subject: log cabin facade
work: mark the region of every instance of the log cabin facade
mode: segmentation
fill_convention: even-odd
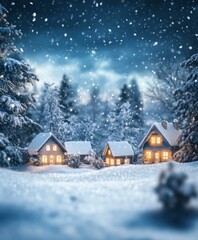
[[[179,129],[179,125],[177,121],[170,123],[166,121],[162,121],[161,123],[154,123],[142,141],[139,146],[140,149],[143,149],[143,160],[145,164],[147,164],[165,162],[172,160],[174,154],[179,150],[178,141],[179,135],[181,134],[181,130]]]
[[[64,147],[55,136],[51,133],[40,133],[34,138],[28,147],[28,151],[31,157],[37,158],[39,161],[41,165],[51,165],[49,164],[56,165],[60,165],[65,164],[65,158],[66,150]]]
[[[108,142],[103,152],[103,156],[105,157],[105,166],[118,166],[124,164],[131,164],[132,162],[132,158],[134,155],[132,147],[127,141],[122,141],[118,142]]]

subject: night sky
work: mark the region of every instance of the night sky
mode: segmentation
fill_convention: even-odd
[[[125,82],[129,82],[131,78],[136,77],[142,87],[146,81],[151,79],[153,69],[161,61],[167,59],[174,60],[179,62],[193,54],[198,52],[198,26],[197,22],[198,12],[198,0],[141,0],[137,1],[129,0],[73,0],[68,1],[52,0],[45,1],[37,0],[26,1],[24,0],[11,1],[5,0],[0,2],[9,10],[8,20],[22,30],[23,34],[22,38],[15,41],[16,46],[23,51],[23,57],[29,60],[34,67],[42,82],[46,81],[59,82],[64,71],[74,82],[77,82],[84,87],[91,84],[99,84],[108,90],[119,86]]]

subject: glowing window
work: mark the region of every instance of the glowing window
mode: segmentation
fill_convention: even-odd
[[[62,162],[62,158],[61,155],[58,155],[56,158],[57,163],[61,163]]]
[[[110,161],[111,166],[112,165],[115,165],[115,160],[112,158]]]
[[[116,165],[120,165],[121,163],[121,159],[117,159],[116,161]]]
[[[108,155],[111,155],[111,151],[109,149],[108,151]]]
[[[109,158],[106,158],[106,164],[109,164]]]
[[[161,144],[161,137],[157,137],[157,142],[156,140],[157,144]]]
[[[46,145],[46,151],[50,151],[50,145]]]
[[[151,144],[155,144],[156,140],[155,142],[155,137],[151,137]]]
[[[47,157],[48,156],[44,155],[42,157],[42,163],[47,163]]]
[[[130,159],[126,158],[124,161],[125,164],[130,164]]]
[[[150,151],[146,151],[146,159],[151,159],[152,155],[152,152]]]
[[[162,154],[163,161],[164,160],[168,160],[169,158],[169,153],[166,151],[165,150]]]
[[[57,145],[53,145],[53,151],[57,151]]]

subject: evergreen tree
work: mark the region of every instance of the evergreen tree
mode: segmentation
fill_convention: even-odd
[[[142,128],[143,124],[143,103],[140,90],[136,80],[134,79],[133,79],[128,87],[125,83],[123,86],[121,90],[121,92],[119,96],[119,104],[120,106],[124,103],[130,102],[129,103],[131,107],[131,110],[133,113],[132,117],[134,117],[129,121],[133,122],[134,127],[137,127]]]
[[[187,161],[193,161],[198,160],[198,102],[198,54],[194,54],[191,58],[185,61],[181,65],[182,67],[189,70],[190,72],[184,84],[175,91],[175,96],[177,100],[175,111],[182,128],[182,133],[179,140],[180,151],[175,154],[175,159],[182,162]]]
[[[8,23],[6,19],[7,10],[0,5],[0,132],[4,134],[9,140],[10,144],[23,146],[27,144],[27,140],[33,132],[41,130],[39,126],[27,116],[27,111],[29,107],[33,107],[34,98],[33,94],[31,94],[26,90],[27,84],[32,84],[39,79],[32,72],[29,65],[19,58],[20,51],[14,46],[13,41],[18,37],[22,35],[20,31],[16,30],[14,26]]]
[[[128,100],[129,102],[130,94],[130,90],[128,86],[126,85],[128,84],[124,84],[122,88],[121,87],[121,92],[119,96],[120,102],[122,104],[127,102]]]
[[[45,83],[44,96],[44,104],[43,119],[42,124],[45,132],[52,132],[57,138],[63,142],[65,141],[65,135],[67,135],[68,127],[67,123],[64,122],[64,117],[63,113],[60,108],[59,91],[58,87],[56,86],[52,86],[55,84],[49,84]]]
[[[134,79],[133,79],[130,84],[129,91],[129,104],[131,105],[131,109],[133,112],[133,125],[136,125],[136,127],[140,127],[140,129],[143,125],[143,103],[141,93],[138,85],[136,80]]]
[[[69,135],[67,139],[69,141],[93,141],[94,135],[95,124],[91,121],[91,119],[88,114],[85,113],[82,119],[76,116],[72,116],[69,120]]]
[[[129,103],[130,102],[126,102],[121,105],[120,109],[117,109],[120,107],[116,106],[115,106],[113,110],[109,115],[108,122],[109,122],[108,135],[108,140],[111,141],[127,141],[133,146],[134,150],[137,149],[137,137],[139,133],[139,126],[138,128],[134,127],[132,121],[131,123],[131,119],[133,119],[133,114],[131,110],[131,107]]]
[[[22,154],[19,150],[19,149],[13,146],[10,142],[5,136],[4,134],[0,133],[0,167],[6,167],[15,165],[19,165],[23,163],[24,162],[22,158]]]
[[[77,114],[77,110],[75,104],[76,106],[76,92],[74,88],[74,87],[71,86],[70,81],[70,80],[66,74],[64,74],[62,80],[61,79],[60,90],[60,104],[61,108],[64,113],[65,118],[67,119],[71,116],[75,114]]]

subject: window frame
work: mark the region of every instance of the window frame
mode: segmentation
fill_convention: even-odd
[[[61,155],[57,155],[56,158],[56,162],[58,163],[62,163],[62,156]]]
[[[48,163],[48,160],[47,155],[42,155],[41,159],[42,163]]]
[[[52,149],[53,151],[57,151],[57,144],[53,144]]]
[[[48,143],[45,148],[46,151],[51,151],[51,147]]]

